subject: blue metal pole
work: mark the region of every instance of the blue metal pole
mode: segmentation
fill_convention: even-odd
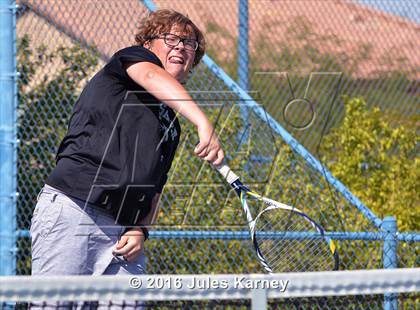
[[[17,101],[16,82],[16,37],[15,35],[16,23],[15,13],[16,9],[15,1],[7,0],[0,0],[0,215],[0,275],[11,275],[16,273],[16,175],[16,105]]]
[[[238,84],[244,91],[248,91],[249,87],[249,27],[248,4],[248,0],[239,0],[239,8],[238,12],[239,16],[239,25],[238,48],[238,66],[237,70],[238,78]]]
[[[386,269],[397,268],[397,236],[396,238],[397,230],[397,223],[395,217],[389,216],[384,218],[382,228],[385,234],[384,238],[383,257],[383,267]],[[384,295],[384,310],[398,310],[398,303],[397,294],[392,293],[388,293]]]
[[[246,93],[249,88],[249,27],[248,0],[238,0],[238,16],[237,61],[237,66],[238,84]],[[238,145],[237,149],[238,153],[234,154],[234,156],[240,156],[240,153],[247,154],[246,146],[248,143],[252,129],[248,121],[249,117],[249,108],[244,104],[240,104],[240,109],[242,120],[242,129],[238,132],[237,139]],[[246,171],[248,170],[248,162],[243,169]]]
[[[151,0],[143,0],[144,5],[151,11],[153,12],[157,10],[157,7],[155,3]]]

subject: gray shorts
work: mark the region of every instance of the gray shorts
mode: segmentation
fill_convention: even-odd
[[[112,252],[117,242],[124,231],[124,227],[116,224],[113,218],[100,210],[93,207],[81,200],[70,198],[58,190],[46,185],[38,196],[37,202],[32,219],[30,231],[32,240],[32,275],[70,275],[143,274],[145,270],[145,256],[143,252],[135,262],[128,262],[121,258],[113,256]]]

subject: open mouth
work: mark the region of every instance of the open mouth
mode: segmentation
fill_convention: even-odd
[[[169,62],[175,64],[184,64],[184,59],[181,57],[176,56],[172,56],[169,58]]]

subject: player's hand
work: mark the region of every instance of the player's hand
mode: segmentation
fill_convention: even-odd
[[[140,254],[143,248],[145,237],[141,228],[132,228],[122,235],[115,248],[113,254],[117,256],[123,256],[126,261],[131,262],[136,260]]]
[[[224,158],[224,154],[217,136],[212,125],[210,124],[204,124],[198,126],[198,133],[200,141],[196,147],[194,151],[196,155],[202,159],[207,161],[214,165],[218,165],[221,164]]]

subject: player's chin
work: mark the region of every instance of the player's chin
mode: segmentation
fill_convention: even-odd
[[[176,78],[176,79],[179,83],[184,84],[186,82],[187,78],[184,74],[182,74],[177,77]]]
[[[186,72],[184,66],[175,64],[172,64],[166,68],[166,71],[173,77],[180,82],[181,82],[185,79],[188,72]]]

